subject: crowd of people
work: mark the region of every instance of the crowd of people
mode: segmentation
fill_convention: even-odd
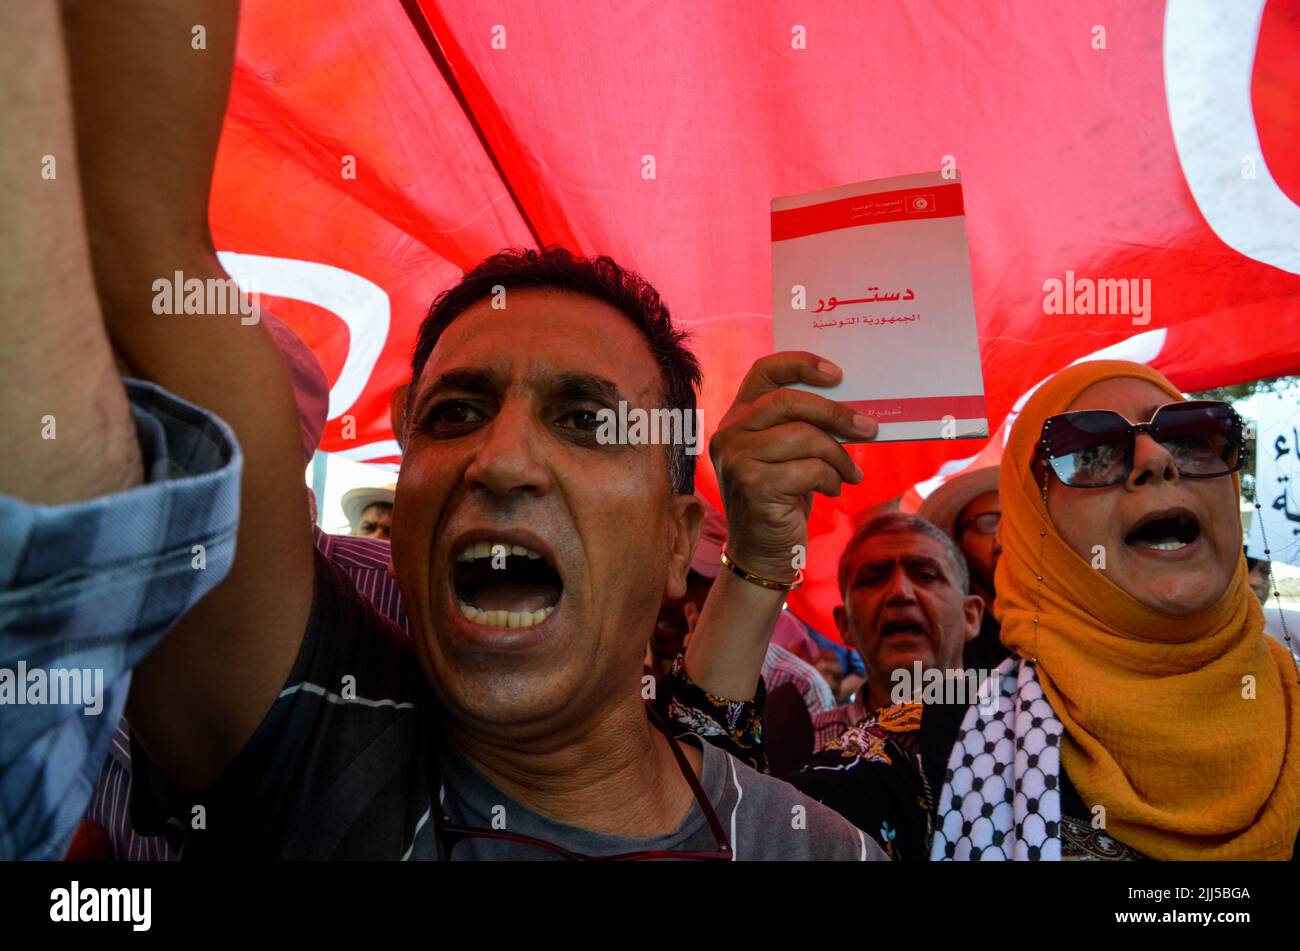
[[[324,427],[325,377],[305,346],[274,320],[160,319],[148,311],[152,275],[179,271],[225,280],[206,230],[206,203],[234,41],[233,16],[212,10],[204,66],[186,62],[177,84],[150,83],[118,65],[150,36],[89,3],[66,15],[39,3],[20,30],[32,66],[3,68],[13,106],[0,118],[6,177],[35,149],[80,156],[51,188],[19,190],[0,233],[0,311],[10,343],[0,357],[13,462],[0,473],[1,665],[104,670],[107,692],[100,717],[63,705],[0,706],[0,852],[22,858],[905,860],[1294,859],[1300,827],[1300,675],[1289,630],[1270,638],[1244,555],[1239,511],[1243,424],[1228,404],[1188,399],[1156,370],[1123,361],[1084,362],[1053,375],[1020,409],[1000,465],[951,479],[914,514],[885,510],[859,526],[839,556],[835,640],[809,629],[786,609],[814,501],[870,479],[841,440],[871,440],[877,423],[809,389],[837,384],[842,371],[814,353],[778,352],[755,361],[709,443],[723,508],[714,510],[695,493],[695,457],[682,446],[597,440],[597,413],[618,404],[692,412],[705,373],[655,288],[619,263],[558,248],[501,250],[475,265],[431,303],[393,416],[403,456],[393,495],[353,499],[354,537],[315,529],[302,474]],[[20,32],[11,11],[0,12],[0,47],[12,53]],[[159,45],[150,63],[164,72],[177,52]],[[58,419],[58,439],[41,438],[43,417]],[[504,288],[508,321],[491,301]]]

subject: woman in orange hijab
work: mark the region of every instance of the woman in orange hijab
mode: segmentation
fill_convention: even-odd
[[[996,610],[1005,644],[1016,654],[1002,666],[1001,703],[971,708],[962,724],[938,802],[932,858],[1026,858],[1286,859],[1294,856],[1300,822],[1300,673],[1283,645],[1264,635],[1261,610],[1247,583],[1238,512],[1241,422],[1225,404],[1187,401],[1160,373],[1138,363],[1099,361],[1071,366],[1046,382],[1028,401],[1013,426],[1000,471],[1001,518]]]

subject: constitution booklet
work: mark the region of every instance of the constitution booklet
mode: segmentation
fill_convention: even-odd
[[[841,384],[831,389],[797,385],[845,404],[879,421],[879,441],[893,441],[987,437],[988,430],[960,179],[933,172],[854,184],[801,195],[775,198],[771,205],[774,350],[806,350],[832,360],[845,371]]]

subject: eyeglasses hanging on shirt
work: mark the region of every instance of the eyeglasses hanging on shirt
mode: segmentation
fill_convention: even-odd
[[[444,806],[446,795],[445,785],[436,777],[436,757],[431,757],[431,773],[429,789],[439,789],[439,800],[433,809],[435,835],[439,845],[439,857],[443,860],[454,860],[456,847],[467,840],[487,840],[515,846],[504,858],[519,860],[556,858],[571,861],[636,861],[659,860],[731,861],[734,857],[722,824],[688,760],[658,714],[647,704],[647,714],[652,723],[667,739],[679,769],[690,787],[717,843],[716,850],[647,850],[608,855],[589,855],[576,852],[555,843],[502,829],[468,827],[455,823],[447,813]]]

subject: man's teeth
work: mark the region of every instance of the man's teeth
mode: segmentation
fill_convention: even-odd
[[[504,628],[519,628],[535,626],[546,620],[556,609],[552,606],[530,612],[495,610],[483,611],[472,605],[462,601],[458,603],[462,614],[471,621],[485,626]]]
[[[503,543],[479,542],[467,546],[464,550],[457,555],[456,562],[468,562],[484,558],[489,558],[505,555],[523,556],[533,560],[541,559],[542,555],[521,545]]]

